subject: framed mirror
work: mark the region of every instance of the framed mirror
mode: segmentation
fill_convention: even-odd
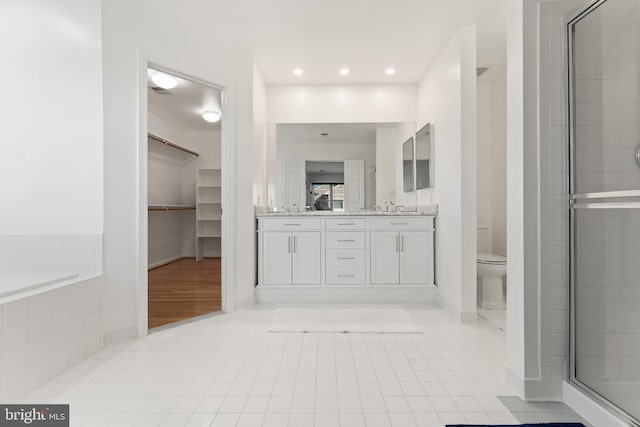
[[[422,189],[429,188],[433,186],[432,174],[433,164],[431,133],[431,124],[427,124],[415,134],[416,156],[416,189]]]
[[[414,190],[414,138],[412,137],[403,143],[402,148],[403,181],[403,192],[409,192]]]

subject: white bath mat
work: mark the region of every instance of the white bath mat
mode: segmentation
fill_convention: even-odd
[[[277,305],[269,330],[271,332],[307,332],[320,333],[324,332],[337,333],[423,333],[400,305],[329,304],[325,305]]]

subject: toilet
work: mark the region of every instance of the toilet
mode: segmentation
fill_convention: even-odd
[[[477,276],[478,298],[478,305],[483,308],[488,309],[506,309],[506,304],[503,289],[503,278],[506,274],[507,270],[507,265],[506,258],[499,255],[491,254],[491,248],[490,231],[488,226],[482,225],[477,225]]]

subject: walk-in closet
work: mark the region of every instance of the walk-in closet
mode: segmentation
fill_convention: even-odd
[[[222,171],[221,164],[221,93],[216,89],[157,69],[148,69],[148,76],[148,278],[148,325],[150,329],[208,314],[221,310]]]

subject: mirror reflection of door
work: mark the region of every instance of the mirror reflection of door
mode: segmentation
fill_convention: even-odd
[[[424,189],[432,186],[431,172],[432,158],[431,128],[430,124],[427,124],[418,131],[415,136],[416,154],[416,189]]]
[[[402,153],[403,177],[403,192],[409,192],[414,190],[414,145],[413,136],[403,143],[402,149]]]

